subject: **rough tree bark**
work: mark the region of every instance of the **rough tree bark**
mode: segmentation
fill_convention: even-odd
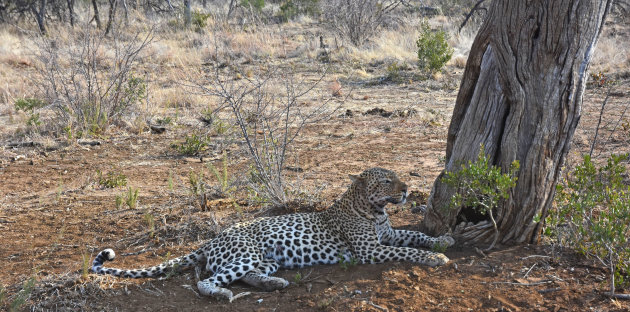
[[[475,160],[482,143],[492,163],[507,170],[512,161],[520,160],[520,168],[517,184],[510,199],[502,203],[495,211],[499,232],[499,242],[506,243],[536,242],[540,235],[542,224],[532,221],[537,214],[544,218],[551,206],[557,180],[580,116],[583,93],[587,79],[587,70],[607,14],[613,0],[503,0],[492,2],[488,14],[475,39],[468,59],[448,132],[445,170],[450,171],[459,168],[461,161]],[[487,243],[491,241],[495,231],[486,216],[474,215],[472,207],[467,207],[454,211],[445,209],[454,191],[441,182],[443,172],[435,181],[429,200],[426,216],[421,226],[422,230],[432,234],[440,234],[452,229],[457,242]]]

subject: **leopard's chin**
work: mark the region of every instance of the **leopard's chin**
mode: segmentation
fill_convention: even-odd
[[[403,195],[404,196],[398,197],[400,198],[389,197],[386,202],[397,205],[402,205],[406,203],[407,197]]]

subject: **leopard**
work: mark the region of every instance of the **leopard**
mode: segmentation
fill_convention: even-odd
[[[121,269],[105,267],[104,262],[115,260],[115,252],[110,248],[102,250],[93,261],[91,269],[94,273],[130,278],[146,278],[166,275],[174,269],[197,268],[197,289],[201,295],[232,300],[236,296],[226,287],[237,280],[266,291],[273,291],[285,288],[290,284],[286,279],[271,276],[281,268],[292,269],[306,266],[353,262],[359,264],[370,264],[391,261],[406,261],[433,267],[446,264],[449,260],[444,254],[431,250],[444,250],[456,243],[450,235],[432,237],[421,232],[393,228],[385,208],[388,204],[403,205],[409,196],[408,188],[393,171],[381,168],[370,168],[357,175],[348,175],[352,181],[346,192],[327,209],[320,211],[290,214],[259,218],[232,225],[191,253],[148,268],[136,269]],[[199,278],[199,271],[205,271],[209,277],[204,279]],[[426,250],[418,247],[433,248]]]

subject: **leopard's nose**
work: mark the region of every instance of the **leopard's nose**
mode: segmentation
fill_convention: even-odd
[[[408,193],[407,189],[406,188],[401,191],[402,195],[401,194],[402,198],[402,201],[405,202],[409,194]]]
[[[407,197],[408,195],[408,189],[407,185],[403,184],[402,188],[401,192],[402,191],[404,195],[402,196]]]

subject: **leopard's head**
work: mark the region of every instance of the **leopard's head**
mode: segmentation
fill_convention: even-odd
[[[366,170],[357,176],[349,175],[353,182],[353,186],[363,194],[372,207],[379,211],[383,211],[387,203],[399,204],[403,204],[406,202],[408,194],[408,186],[400,180],[394,172],[386,169],[378,168],[372,168]]]

